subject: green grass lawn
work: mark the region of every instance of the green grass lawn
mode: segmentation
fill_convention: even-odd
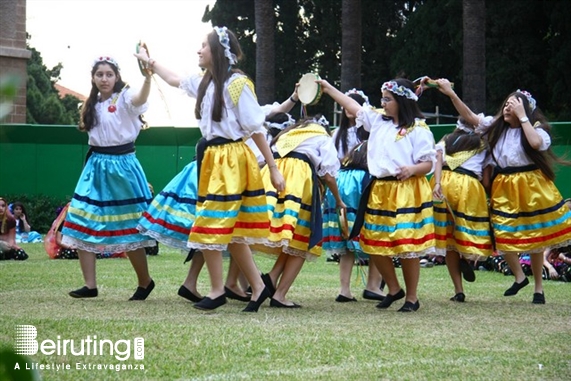
[[[533,284],[511,297],[504,297],[502,292],[513,283],[513,278],[490,272],[477,272],[477,282],[465,284],[466,304],[449,302],[454,291],[445,266],[421,269],[419,290],[420,310],[409,314],[397,313],[401,300],[387,310],[376,310],[375,302],[360,299],[363,287],[358,278],[354,275],[353,292],[360,301],[356,303],[334,303],[339,288],[338,265],[321,260],[306,264],[289,293],[290,299],[304,306],[300,309],[288,310],[269,308],[267,301],[257,314],[241,313],[245,303],[232,301],[214,312],[206,313],[195,309],[175,294],[186,275],[188,264],[183,265],[184,255],[162,245],[158,256],[149,258],[149,266],[157,287],[146,302],[127,302],[136,287],[136,278],[128,259],[104,259],[97,262],[99,297],[91,300],[70,299],[68,292],[83,285],[78,260],[50,260],[40,244],[29,244],[24,247],[31,257],[25,262],[0,261],[0,346],[15,345],[16,325],[33,324],[37,329],[37,341],[73,339],[77,342],[90,336],[115,341],[144,337],[144,359],[120,361],[107,354],[102,356],[46,355],[40,353],[29,356],[33,364],[70,364],[71,370],[39,370],[43,380],[389,380],[571,380],[571,283],[545,281],[546,305],[532,305]],[[145,370],[121,370],[75,369],[77,363],[84,365],[126,364],[143,365]],[[274,263],[269,258],[256,256],[256,262],[262,271],[268,271]],[[203,293],[208,291],[208,276],[205,268],[198,283]]]

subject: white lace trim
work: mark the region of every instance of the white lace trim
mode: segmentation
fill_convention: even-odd
[[[463,252],[459,252],[455,246],[448,245],[446,249],[438,248],[434,249],[437,251],[433,254],[437,256],[445,257],[447,253],[447,251],[453,251],[457,253],[466,259],[472,261],[480,261],[485,260],[488,256],[484,255],[480,255],[471,253]]]
[[[426,249],[418,252],[406,252],[394,255],[391,256],[391,257],[404,259],[417,258],[435,254],[435,249],[434,247],[430,247]],[[369,255],[373,255],[375,254],[371,254]]]
[[[200,243],[189,241],[187,243],[187,248],[192,249],[203,250],[224,251],[228,249],[228,244],[212,244]],[[267,238],[242,237],[233,237],[230,243],[241,243],[249,245],[261,244],[265,245],[269,244]]]
[[[157,232],[143,228],[140,224],[137,227],[141,234],[146,235],[152,238],[161,243],[176,249],[188,250],[187,245],[187,240],[181,240],[175,239],[169,236],[161,234]]]
[[[527,251],[507,251],[497,250],[497,255],[504,255],[507,253],[512,253],[519,254],[524,253],[528,254],[543,253],[547,248],[552,249],[556,249],[561,247],[565,247],[571,245],[571,240],[566,240],[568,241],[561,242],[555,245],[539,248]]]
[[[286,239],[281,239],[283,240],[277,242],[269,241],[265,242],[265,246],[272,248],[280,248],[283,253],[294,256],[298,256],[306,259],[307,261],[312,262],[321,256],[319,256],[307,251],[297,249],[289,247],[290,240]],[[275,254],[277,253],[273,252],[269,254]],[[263,253],[265,252],[259,251]]]
[[[141,241],[130,243],[122,244],[104,245],[98,244],[94,244],[79,240],[68,236],[64,236],[61,242],[65,245],[73,247],[77,249],[91,252],[96,253],[114,253],[127,252],[134,251],[138,249],[148,247],[152,247],[156,246],[156,241],[152,240]]]

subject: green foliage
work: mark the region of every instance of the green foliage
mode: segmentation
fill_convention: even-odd
[[[57,216],[58,209],[66,205],[70,200],[59,197],[57,197],[42,195],[14,194],[11,194],[1,196],[8,201],[8,204],[18,201],[22,202],[26,210],[27,215],[27,219],[33,229],[41,234],[46,234]]]
[[[0,380],[7,381],[34,381],[42,379],[37,369],[26,369],[27,367],[31,368],[32,361],[26,357],[16,353],[13,348],[4,347],[6,348],[0,348]],[[15,369],[16,365],[15,364],[19,365],[20,369]]]
[[[68,94],[64,99],[60,99],[58,92],[55,88],[54,84],[59,79],[61,71],[63,67],[61,63],[49,70],[44,64],[40,53],[34,48],[28,46],[28,49],[33,53],[27,64],[28,77],[27,88],[27,117],[26,122],[30,124],[40,124],[65,125],[76,124],[79,119],[79,112],[78,105],[81,100]]]
[[[13,100],[16,95],[18,87],[20,82],[20,78],[15,75],[0,75],[0,121],[2,120],[11,112],[12,108]]]

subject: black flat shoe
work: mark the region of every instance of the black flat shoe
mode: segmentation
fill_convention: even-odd
[[[363,298],[365,299],[372,300],[383,301],[385,298],[385,296],[380,294],[375,293],[368,290],[364,290],[363,293]]]
[[[465,294],[463,293],[458,293],[449,299],[452,301],[459,302],[464,302],[465,300]]]
[[[521,282],[520,283],[514,282],[512,286],[505,291],[504,296],[509,296],[516,295],[519,291],[521,289],[529,284],[529,280],[526,278]]]
[[[222,295],[214,299],[209,298],[211,297],[206,297],[204,298],[200,301],[194,304],[193,305],[194,308],[202,310],[213,310],[223,305],[227,302],[225,294],[222,294]]]
[[[532,303],[535,304],[545,304],[545,298],[544,293],[534,293]]]
[[[349,302],[356,302],[357,300],[357,299],[353,297],[354,298],[349,298],[344,296],[340,294],[336,297],[335,301],[338,302],[342,303]]]
[[[460,258],[459,267],[464,279],[468,282],[474,282],[476,278],[475,273],[472,267],[469,263],[465,258]]]
[[[385,297],[376,307],[380,309],[385,309],[389,307],[395,301],[401,299],[405,297],[405,293],[403,289],[400,289],[395,295],[387,294]]]
[[[241,311],[244,312],[258,312],[259,307],[263,304],[265,300],[271,296],[269,291],[267,287],[264,287],[264,289],[258,298],[258,300],[254,301],[250,300],[250,301],[246,307]]]
[[[186,299],[191,302],[195,303],[201,301],[204,297],[200,297],[192,292],[183,285],[181,285],[178,291],[178,295]]]
[[[274,286],[270,276],[268,273],[266,273],[261,275],[261,278],[264,284],[268,289],[272,297],[274,295],[276,291],[275,286]]]
[[[90,298],[97,297],[98,295],[98,290],[97,288],[93,289],[90,289],[86,286],[82,287],[82,288],[69,292],[69,295],[74,298]]]
[[[132,301],[145,300],[149,295],[156,285],[152,279],[150,283],[146,288],[140,287],[138,287],[133,295],[129,300]]]
[[[280,302],[272,298],[271,297],[270,303],[270,307],[281,308],[301,308],[302,306],[295,303],[294,303],[291,305],[287,305]]]
[[[414,303],[407,301],[404,304],[398,311],[399,312],[413,312],[418,310],[420,306],[418,299],[415,303]]]
[[[225,292],[225,296],[230,299],[246,302],[249,302],[251,298],[248,296],[240,296],[242,295],[237,294],[227,287],[225,286],[224,288]]]

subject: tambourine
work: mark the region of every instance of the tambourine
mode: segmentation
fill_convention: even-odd
[[[140,71],[143,76],[149,76],[153,74],[152,69],[144,62],[138,59],[137,60]],[[147,55],[150,57],[149,51],[147,45],[143,42],[139,42],[136,46],[136,52],[139,53],[140,49],[140,48],[144,48],[147,52]]]
[[[342,237],[346,240],[349,238],[350,232],[348,226],[345,209],[339,209],[337,213],[338,214],[339,226],[340,232]]]
[[[425,81],[424,84],[426,87],[435,88],[439,87],[438,86],[438,83],[435,81],[437,80],[429,79]],[[454,82],[450,82],[451,87],[454,88]]]
[[[314,81],[321,79],[317,74],[309,73],[305,73],[299,81],[299,86],[297,91],[299,99],[304,105],[314,105],[318,103],[320,99],[322,94],[322,90],[321,85]]]

